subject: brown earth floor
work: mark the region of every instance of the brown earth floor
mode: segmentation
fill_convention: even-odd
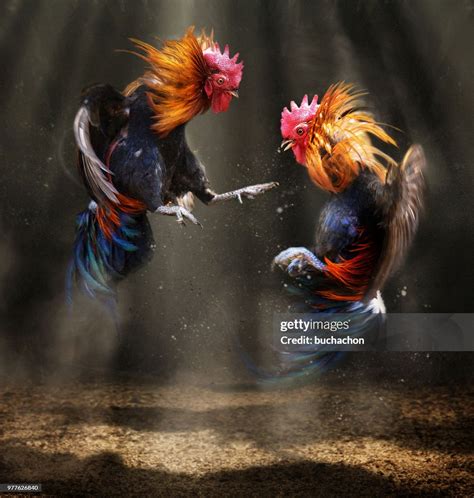
[[[0,482],[41,482],[45,492],[51,495],[150,496],[383,496],[430,495],[474,496],[472,440],[473,395],[465,388],[440,387],[370,386],[354,382],[307,386],[289,390],[264,391],[235,386],[161,386],[128,384],[78,384],[62,386],[4,386],[0,391]]]

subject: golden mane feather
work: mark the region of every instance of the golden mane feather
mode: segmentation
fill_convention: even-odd
[[[325,94],[310,126],[308,147],[306,154],[306,163],[311,180],[321,188],[331,192],[339,192],[343,190],[350,184],[363,168],[367,168],[373,171],[384,183],[386,174],[386,166],[396,163],[392,158],[373,145],[370,139],[371,135],[386,143],[396,146],[395,140],[389,136],[375,120],[372,115],[361,110],[360,98],[364,93],[355,91],[352,85],[341,82],[330,87]]]
[[[137,48],[143,51],[143,54],[132,52],[149,64],[149,69],[144,75],[128,85],[124,91],[124,95],[129,95],[142,84],[147,85],[151,90],[148,95],[155,115],[155,122],[151,128],[161,136],[165,136],[176,127],[187,122],[197,115],[206,111],[209,107],[209,101],[204,92],[205,81],[208,76],[208,68],[203,55],[203,50],[213,43],[213,35],[207,36],[204,31],[198,39],[194,34],[194,28],[190,27],[182,38],[178,40],[168,40],[158,49],[144,42],[135,39],[131,39]]]

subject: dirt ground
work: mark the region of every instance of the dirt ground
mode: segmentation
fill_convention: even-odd
[[[306,386],[288,390],[258,390],[236,385],[193,385],[161,386],[124,382],[93,384],[89,383],[58,386],[3,386],[0,392],[0,482],[40,482],[48,495],[153,496],[388,496],[427,495],[474,496],[473,457],[473,395],[464,388],[443,387],[369,386],[354,382]]]

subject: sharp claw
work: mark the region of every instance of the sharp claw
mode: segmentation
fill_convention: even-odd
[[[269,183],[268,183],[263,186],[266,189],[264,190],[269,190],[279,186],[279,183],[277,182],[271,182]]]
[[[202,228],[203,228],[202,224],[188,211],[183,208],[183,209],[181,212],[182,216],[183,216],[194,224],[197,225],[198,225]]]
[[[294,276],[300,268],[300,260],[296,259],[295,259],[287,266],[286,270],[287,272],[290,276]]]
[[[194,218],[190,221],[192,221],[192,223],[203,228],[202,224],[195,218]]]
[[[191,220],[193,224],[197,225],[198,226],[199,226],[202,230],[203,226],[194,216],[192,220]]]

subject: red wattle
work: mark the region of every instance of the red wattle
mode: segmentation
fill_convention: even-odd
[[[299,164],[304,165],[306,165],[306,153],[305,155],[306,150],[306,146],[302,144],[296,144],[292,149],[296,160]]]
[[[219,92],[213,94],[211,102],[211,108],[214,113],[225,112],[228,108],[232,99],[232,95],[226,92]]]

